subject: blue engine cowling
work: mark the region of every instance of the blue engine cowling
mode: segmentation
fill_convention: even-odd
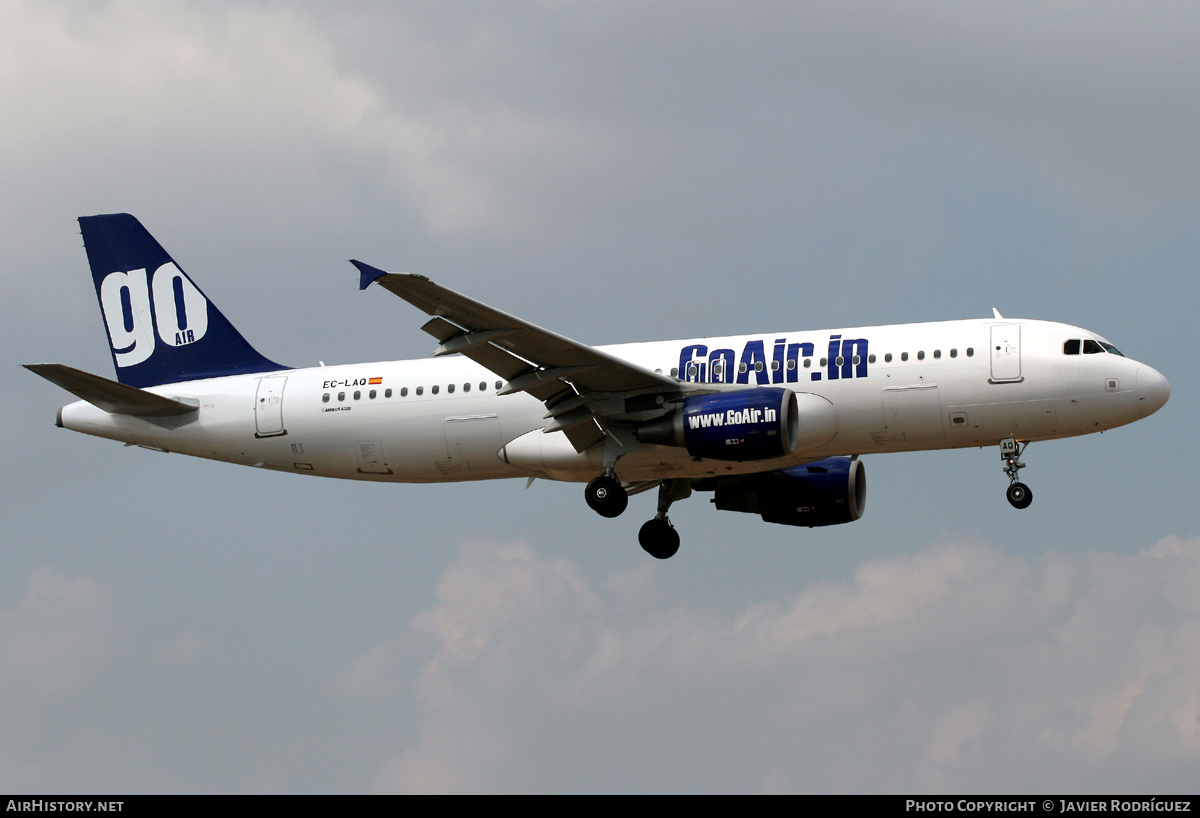
[[[789,525],[813,527],[846,523],[859,519],[865,510],[866,494],[865,468],[859,459],[844,457],[835,457],[782,470],[719,481],[715,486],[715,496],[712,501],[718,509],[760,514],[764,521]],[[693,485],[703,491],[703,485]]]
[[[676,411],[664,418],[644,424],[638,430],[638,439],[644,442],[684,447],[694,457],[731,461],[765,460],[792,454],[800,434],[800,422],[795,393],[786,388],[764,387],[686,397]]]
[[[811,393],[795,393],[786,388],[760,387],[748,389],[690,396],[680,401],[677,409],[666,416],[641,424],[637,430],[637,438],[644,443],[685,447],[692,456],[727,461],[766,460],[810,451],[830,442],[838,433],[839,419],[837,411],[825,397]]]

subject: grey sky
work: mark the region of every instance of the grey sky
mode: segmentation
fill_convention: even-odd
[[[13,2],[0,8],[0,244],[4,250],[0,351],[15,389],[5,411],[0,656],[0,788],[43,791],[1193,791],[1200,754],[1200,569],[1193,369],[1200,204],[1200,11],[1192,3],[355,3]],[[382,486],[307,480],[126,448],[52,427],[65,394],[17,367],[50,360],[112,375],[75,217],[134,212],[264,355],[294,366],[429,355],[417,311],[380,291],[358,292],[348,257],[422,274],[572,337],[596,343],[1003,314],[1068,321],[1095,330],[1172,380],[1173,400],[1153,418],[1108,434],[1031,446],[1024,475],[1038,498],[1025,513],[1009,509],[993,450],[870,457],[868,513],[853,525],[810,532],[716,511],[699,497],[672,510],[685,545],[675,560],[653,565],[635,542],[653,501],[642,495],[619,520],[597,518],[573,484]]]

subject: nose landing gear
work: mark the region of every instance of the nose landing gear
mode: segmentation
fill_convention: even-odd
[[[1033,496],[1028,486],[1018,480],[1019,470],[1026,465],[1020,461],[1020,456],[1028,446],[1028,441],[1023,445],[1013,438],[1006,438],[1000,442],[1001,456],[1005,464],[1003,470],[1010,480],[1010,484],[1006,492],[1006,497],[1008,501],[1014,508],[1021,509],[1027,508],[1032,502]]]

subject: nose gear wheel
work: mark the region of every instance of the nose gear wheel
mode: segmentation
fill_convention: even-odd
[[[1022,444],[1011,437],[1000,441],[1001,455],[1004,465],[1003,470],[1010,480],[1010,484],[1006,492],[1006,497],[1008,501],[1014,508],[1021,509],[1027,508],[1032,502],[1033,496],[1030,488],[1018,479],[1020,469],[1025,467],[1024,463],[1020,461],[1020,457],[1028,446],[1028,442]]]

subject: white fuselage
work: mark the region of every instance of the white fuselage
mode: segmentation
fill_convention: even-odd
[[[617,357],[685,380],[777,385],[823,397],[836,409],[836,433],[832,439],[771,461],[733,462],[692,458],[684,448],[639,443],[616,466],[622,480],[631,481],[752,473],[808,462],[829,456],[996,445],[1001,439],[1044,440],[1097,432],[1132,422],[1160,408],[1170,393],[1165,379],[1152,368],[1112,352],[1064,354],[1064,341],[1098,337],[1080,328],[1045,321],[990,319],[627,344],[600,348]],[[82,401],[61,409],[60,425],[77,431],[156,449],[271,469],[338,478],[403,482],[439,482],[530,476],[585,482],[603,471],[601,446],[577,454],[562,433],[544,434],[546,407],[525,393],[498,395],[498,377],[467,358],[456,357],[321,367],[189,381],[147,389],[163,396],[200,402],[198,412],[173,418],[151,419],[108,413]]]

